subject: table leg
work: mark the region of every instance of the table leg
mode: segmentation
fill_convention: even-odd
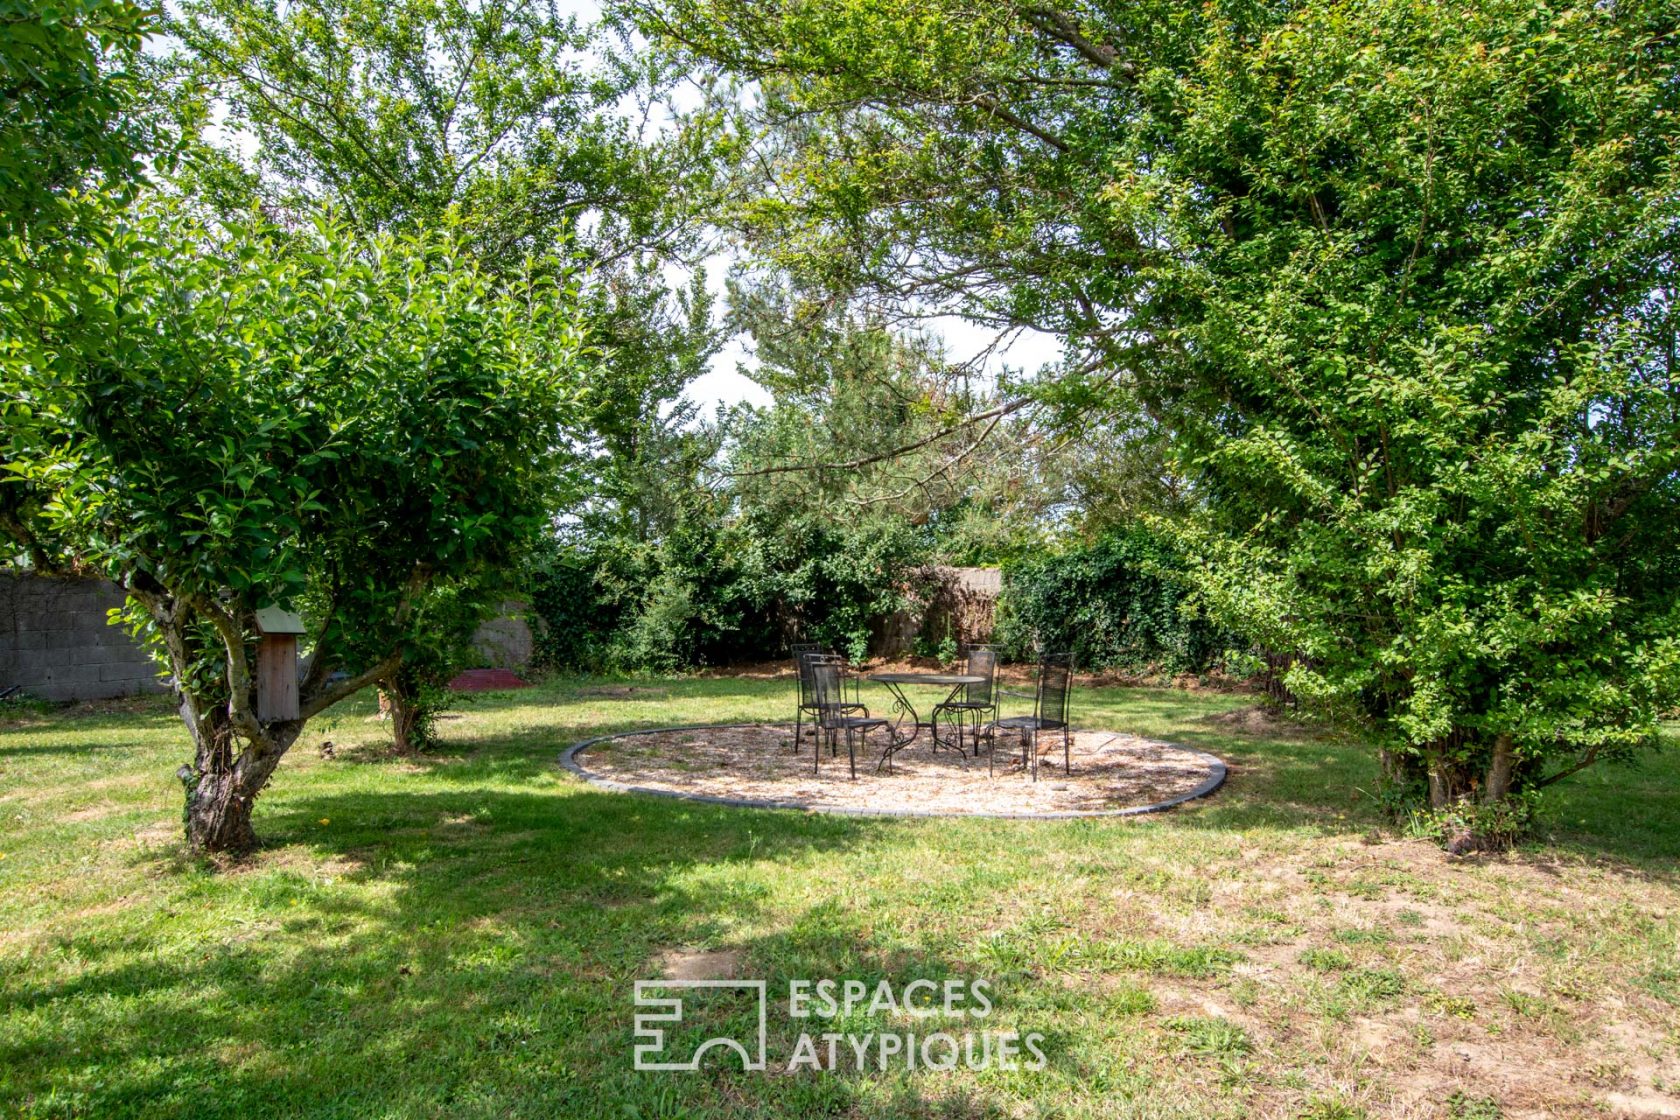
[[[942,747],[951,748],[951,743],[940,741],[937,723],[937,713],[940,707],[936,704],[931,731],[933,742],[936,748]],[[960,684],[952,688],[943,704],[949,705],[955,702],[959,694],[963,692],[967,686]],[[967,754],[963,749],[961,723],[958,721],[958,734],[955,749],[966,765]],[[958,720],[962,718],[959,713]],[[947,707],[947,711],[953,710]]]
[[[899,751],[910,745],[919,735],[922,725],[913,705],[897,683],[881,681],[893,696],[892,709],[898,718],[887,728],[889,744],[877,766],[877,772],[885,765],[890,771],[892,757]],[[909,725],[908,735],[900,731],[907,721]]]

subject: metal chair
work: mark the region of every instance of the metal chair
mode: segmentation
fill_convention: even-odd
[[[808,712],[815,712],[814,691],[811,684],[810,674],[805,662],[806,655],[822,653],[822,647],[816,643],[793,643],[788,647],[795,667],[797,696],[796,703],[796,730],[793,753],[798,754],[802,735],[804,715]]]
[[[988,770],[992,772],[995,753],[995,736],[997,729],[1020,731],[1023,754],[1022,763],[1024,769],[1029,767],[1034,781],[1038,781],[1038,761],[1037,736],[1040,731],[1061,731],[1064,750],[1064,772],[1071,775],[1070,734],[1068,715],[1072,668],[1070,654],[1052,654],[1043,656],[1036,686],[1033,714],[1000,719],[993,723],[993,749],[988,752]]]
[[[803,730],[804,716],[810,712],[814,718],[817,710],[814,687],[807,663],[808,656],[835,656],[818,643],[792,643],[789,648],[795,665],[798,694],[796,713],[796,731],[794,743],[794,754],[798,753]],[[858,701],[856,685],[854,681],[854,698],[852,706],[859,710],[865,710]],[[813,733],[818,729],[813,717]]]
[[[985,676],[984,684],[972,684],[965,686],[963,699],[939,703],[933,708],[932,720],[936,727],[942,715],[949,719],[956,727],[958,752],[963,753],[963,736],[965,723],[973,722],[974,752],[978,755],[981,730],[989,722],[997,719],[998,697],[995,678],[999,658],[995,650],[990,645],[976,645],[968,648],[964,668],[965,675]]]
[[[807,654],[805,658],[811,673],[815,703],[817,729],[827,733],[832,755],[837,753],[836,740],[839,732],[845,731],[851,778],[856,779],[856,745],[859,738],[868,746],[868,734],[871,730],[888,728],[889,722],[883,718],[870,716],[866,707],[845,700],[845,671],[843,658],[831,655]],[[820,773],[820,744],[813,749],[814,760],[813,773]],[[853,714],[861,710],[862,716]]]

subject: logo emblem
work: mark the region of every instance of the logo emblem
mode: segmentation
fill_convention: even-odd
[[[762,980],[638,980],[634,986],[634,1001],[638,1011],[634,1017],[634,1069],[641,1071],[697,1071],[706,1052],[716,1048],[735,1051],[741,1058],[743,1071],[760,1071],[766,1069],[766,982]],[[755,993],[757,1002],[757,1035],[754,1050],[738,1039],[726,1036],[713,1037],[703,1042],[687,1060],[676,1060],[664,1053],[667,1029],[683,1023],[684,1003],[680,992],[691,989],[740,989]]]

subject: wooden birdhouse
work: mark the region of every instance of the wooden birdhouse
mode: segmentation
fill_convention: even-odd
[[[257,686],[257,718],[262,721],[295,720],[299,715],[298,639],[306,631],[300,617],[273,605],[256,611],[256,622],[259,635],[256,670]]]

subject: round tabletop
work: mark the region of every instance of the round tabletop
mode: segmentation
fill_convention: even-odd
[[[867,680],[888,684],[920,684],[951,687],[961,685],[984,684],[988,678],[982,675],[977,675],[950,673],[885,672],[868,675]]]

